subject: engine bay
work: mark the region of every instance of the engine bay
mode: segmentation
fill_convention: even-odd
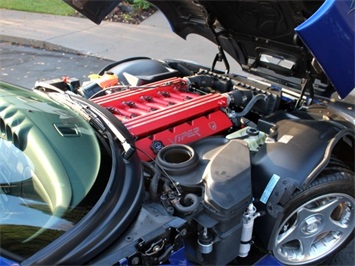
[[[226,75],[201,68],[197,70],[195,66],[186,70],[185,66],[173,67],[165,62],[148,59],[138,59],[108,67],[80,86],[76,79],[67,79],[61,82],[42,82],[36,86],[49,90],[54,86],[78,94],[103,107],[114,115],[128,130],[135,140],[135,147],[144,167],[146,199],[143,209],[150,213],[144,215],[159,217],[159,223],[169,217],[181,217],[184,222],[178,220],[174,226],[169,226],[163,234],[157,237],[140,236],[131,245],[140,245],[140,251],[128,259],[127,263],[131,264],[136,260],[143,264],[157,264],[166,261],[166,251],[173,252],[184,246],[187,258],[197,263],[221,265],[229,262],[238,257],[247,257],[251,246],[252,230],[243,230],[243,224],[248,223],[248,228],[261,213],[257,212],[252,202],[251,166],[250,153],[257,152],[259,148],[267,139],[267,134],[258,129],[256,123],[246,118],[250,113],[259,118],[278,110],[281,99],[281,90],[275,87],[239,76]],[[175,239],[184,238],[184,245]],[[264,130],[271,126],[265,122]],[[166,228],[166,224],[159,226]],[[182,72],[189,74],[185,76]]]
[[[236,259],[247,257],[253,241],[254,220],[258,221],[259,238],[268,242],[272,227],[264,228],[263,221],[274,221],[284,211],[278,205],[284,196],[288,198],[320,163],[319,155],[324,153],[328,144],[321,135],[327,132],[330,139],[339,130],[323,121],[306,122],[302,119],[317,119],[325,115],[317,109],[313,112],[299,112],[308,108],[310,97],[294,90],[260,80],[210,70],[187,62],[177,61],[160,61],[149,59],[134,59],[107,66],[90,80],[80,85],[76,79],[66,79],[59,82],[48,81],[37,84],[36,89],[47,91],[63,90],[83,97],[108,111],[119,120],[134,138],[134,147],[140,159],[144,174],[144,201],[138,217],[115,247],[116,256],[125,257],[122,263],[151,265],[165,263],[171,259],[170,255],[183,248],[187,259],[198,264],[221,265],[227,264]],[[304,135],[312,136],[304,149],[301,144],[305,142]],[[152,224],[148,231],[140,226],[148,221]],[[293,161],[288,167],[284,167],[289,161]]]

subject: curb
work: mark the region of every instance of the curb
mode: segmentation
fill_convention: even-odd
[[[80,55],[84,55],[97,57],[99,57],[94,55],[87,52],[87,53],[80,51],[72,49],[59,45],[55,44],[45,41],[36,40],[25,38],[13,36],[4,35],[0,35],[0,42],[7,42],[13,44],[25,46],[30,46],[36,48],[59,52],[75,54]]]

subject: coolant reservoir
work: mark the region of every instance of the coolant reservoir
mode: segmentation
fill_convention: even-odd
[[[104,75],[93,74],[89,75],[90,81],[86,82],[84,82],[81,88],[81,91],[84,97],[89,98],[96,94],[103,89],[109,88],[118,84],[119,80],[117,75],[114,74],[109,72],[105,72]]]
[[[233,139],[241,139],[247,142],[250,151],[258,151],[260,145],[264,144],[266,137],[267,139],[267,134],[256,129],[251,127],[246,127],[242,129],[241,129],[226,136],[226,138],[230,140]]]
[[[105,72],[104,75],[93,74],[89,75],[90,81],[95,82],[99,85],[102,89],[110,87],[118,84],[118,76],[110,72]]]

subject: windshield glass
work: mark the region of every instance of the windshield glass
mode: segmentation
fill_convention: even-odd
[[[11,97],[9,93],[0,99],[0,242],[2,255],[11,259],[17,258],[26,259],[56,239],[69,230],[85,216],[97,202],[106,186],[111,169],[111,158],[104,140],[87,121],[74,112],[43,97],[32,94],[30,98],[27,92],[16,92],[16,97]]]
[[[66,206],[61,205],[56,206],[47,198],[45,189],[50,190],[50,188],[45,188],[41,185],[40,179],[51,177],[37,176],[35,172],[35,166],[30,158],[13,145],[11,142],[0,139],[0,233],[0,237],[1,248],[9,252],[25,258],[29,257],[57,238],[70,229],[85,216],[101,195],[100,191],[104,186],[105,176],[102,176],[102,180],[93,188],[85,194],[83,194],[79,204],[75,206],[70,205]],[[61,184],[56,184],[56,191],[61,190],[60,185],[65,190],[70,190],[64,182]],[[60,193],[64,197],[71,197],[70,193]],[[71,199],[62,199],[63,203]]]
[[[34,173],[34,166],[30,159],[26,156],[10,142],[0,139],[0,147],[1,151],[0,158],[0,181],[1,185],[0,190],[0,206],[1,228],[1,246],[9,251],[14,252],[18,255],[27,256],[37,251],[47,242],[44,238],[48,237],[42,229],[46,229],[51,230],[53,234],[52,238],[60,235],[62,231],[73,227],[71,222],[52,215],[50,207],[37,191]],[[52,224],[57,224],[58,231]],[[51,221],[51,224],[45,225]]]

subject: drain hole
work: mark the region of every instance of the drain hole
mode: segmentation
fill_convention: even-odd
[[[78,127],[77,129],[76,125],[61,125],[55,124],[54,126],[59,133],[61,135],[65,137],[72,137],[81,135],[79,133]]]

